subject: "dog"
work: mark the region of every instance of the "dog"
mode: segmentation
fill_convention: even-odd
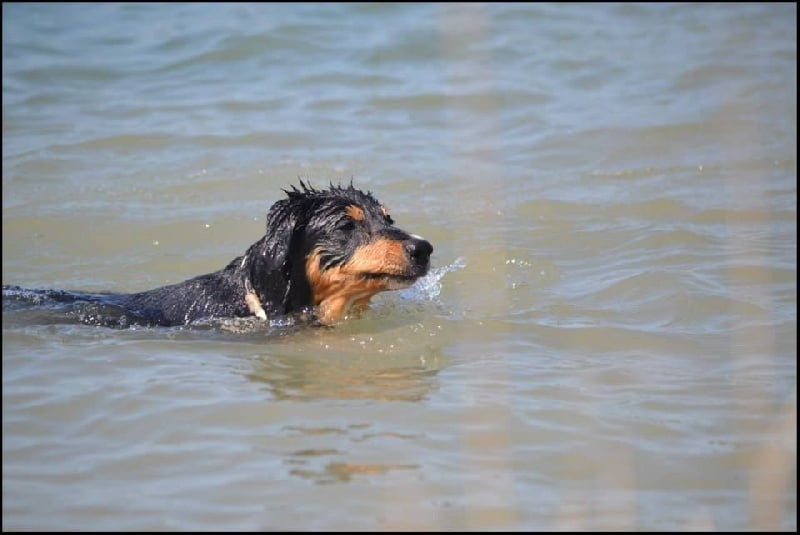
[[[427,240],[397,228],[387,209],[372,194],[355,188],[352,183],[318,190],[301,180],[299,185],[283,190],[287,197],[274,203],[266,214],[266,234],[221,270],[192,278],[182,282],[136,293],[86,293],[55,290],[27,290],[14,286],[3,286],[3,298],[24,296],[63,302],[89,302],[123,310],[126,324],[136,323],[151,326],[181,326],[198,321],[234,317],[257,317],[264,321],[297,313],[310,313],[316,322],[329,326],[366,309],[371,298],[379,292],[406,288],[428,272],[433,247]]]

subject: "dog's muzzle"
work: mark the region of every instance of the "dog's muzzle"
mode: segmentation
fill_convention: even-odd
[[[431,255],[433,251],[432,245],[426,240],[418,236],[412,236],[404,244],[405,249],[412,263],[424,273],[428,270]]]

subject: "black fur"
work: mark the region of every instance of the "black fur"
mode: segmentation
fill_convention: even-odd
[[[426,273],[432,248],[428,242],[396,228],[383,207],[371,194],[354,188],[352,184],[346,187],[331,185],[329,189],[317,190],[300,181],[300,186],[285,190],[287,197],[276,202],[267,213],[266,234],[221,270],[193,278],[183,282],[136,293],[88,293],[57,290],[28,290],[15,286],[3,286],[4,309],[7,300],[25,300],[36,303],[93,303],[100,307],[106,318],[112,318],[104,324],[176,326],[188,324],[203,319],[254,316],[246,301],[247,293],[255,293],[268,319],[312,309],[312,289],[306,274],[306,262],[311,252],[318,252],[321,271],[341,266],[349,260],[356,249],[378,238],[401,242],[407,254],[407,270],[393,278],[412,281]],[[345,211],[352,206],[360,207],[363,218],[356,222]],[[364,278],[385,276],[379,273],[363,273]]]

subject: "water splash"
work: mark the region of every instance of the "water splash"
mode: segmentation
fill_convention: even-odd
[[[433,269],[425,276],[416,281],[414,285],[399,292],[402,298],[420,301],[431,301],[437,298],[441,291],[441,279],[448,273],[462,269],[467,266],[465,257],[459,257],[449,265]]]

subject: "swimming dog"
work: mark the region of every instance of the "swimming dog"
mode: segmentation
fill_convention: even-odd
[[[27,290],[14,286],[3,286],[3,297],[46,299],[58,302],[86,302],[109,306],[122,311],[124,323],[157,326],[187,325],[198,320],[255,316],[264,320],[307,311],[322,325],[332,325],[351,314],[364,310],[373,296],[382,291],[406,288],[428,272],[433,247],[427,240],[397,228],[386,207],[370,194],[351,185],[316,189],[300,180],[300,186],[284,190],[286,197],[274,203],[266,215],[266,234],[221,270],[192,278],[179,283],[135,293],[88,293],[57,290]]]

